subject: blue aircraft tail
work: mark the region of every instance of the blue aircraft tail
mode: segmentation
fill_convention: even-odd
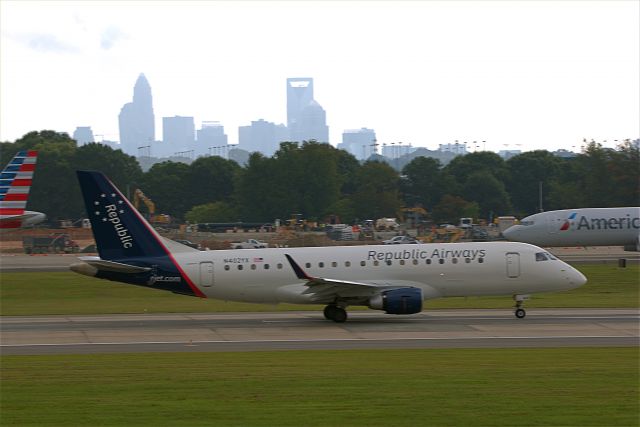
[[[178,263],[159,235],[106,176],[99,172],[91,171],[76,171],[100,258],[90,257],[81,259],[91,267],[79,265],[70,266],[72,270],[82,274],[179,293],[201,297],[206,297],[188,276]]]
[[[92,227],[99,255],[104,260],[120,260],[129,258],[152,257],[168,256],[168,251],[162,243],[159,236],[141,215],[109,180],[101,172],[87,171],[77,171],[78,177],[87,211]]]

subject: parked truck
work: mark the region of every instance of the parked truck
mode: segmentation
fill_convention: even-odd
[[[79,245],[65,233],[56,233],[49,236],[23,236],[23,249],[26,254],[51,253],[75,253],[79,252]]]
[[[268,243],[259,241],[255,239],[249,239],[243,242],[232,242],[231,245],[231,249],[249,249],[268,248]]]

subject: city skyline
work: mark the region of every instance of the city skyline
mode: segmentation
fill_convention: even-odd
[[[43,2],[6,0],[1,3],[0,96],[0,141],[12,141],[32,130],[51,129],[72,134],[77,126],[91,126],[97,140],[119,140],[117,115],[124,104],[131,102],[131,84],[143,72],[153,87],[155,135],[162,135],[161,117],[193,116],[198,129],[203,122],[217,121],[225,128],[230,144],[238,143],[238,128],[259,120],[287,124],[287,110],[282,83],[293,76],[311,76],[314,80],[314,97],[326,112],[330,144],[338,146],[346,129],[374,129],[378,142],[436,149],[441,144],[486,141],[481,148],[498,152],[505,149],[579,149],[583,137],[600,142],[638,138],[640,117],[638,2],[623,1],[601,2],[367,2],[137,2],[117,3],[95,2]]]

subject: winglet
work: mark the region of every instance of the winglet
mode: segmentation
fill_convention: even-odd
[[[310,281],[316,280],[314,278],[306,274],[302,268],[296,263],[290,255],[286,254],[285,255],[296,275],[299,279]]]

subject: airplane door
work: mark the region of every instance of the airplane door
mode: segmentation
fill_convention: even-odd
[[[206,287],[210,287],[214,285],[214,273],[213,262],[200,262],[200,285]]]
[[[515,278],[519,277],[520,273],[520,257],[519,253],[507,253],[506,258],[507,276],[510,278]]]

